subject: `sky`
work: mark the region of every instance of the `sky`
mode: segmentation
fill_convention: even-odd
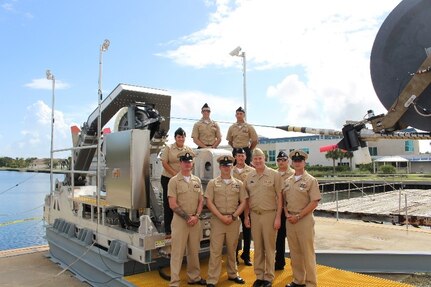
[[[401,0],[328,0],[324,1],[312,0],[167,0],[163,1],[67,0],[59,1],[37,0],[0,0],[0,77],[1,81],[0,156],[17,157],[50,157],[52,82],[45,77],[48,68],[55,77],[54,102],[54,150],[72,147],[70,127],[74,125],[80,127],[98,106],[98,82],[100,77],[103,96],[107,95],[120,83],[167,90],[172,97],[170,142],[177,127],[183,127],[187,133],[187,144],[194,147],[190,137],[194,122],[201,117],[200,110],[205,102],[212,108],[211,118],[220,123],[224,144],[228,126],[235,121],[235,110],[244,104],[243,73],[243,58],[229,55],[230,51],[239,46],[246,55],[246,69],[247,121],[255,126],[259,136],[272,137],[300,136],[304,134],[290,133],[271,127],[288,125],[341,130],[347,120],[362,120],[370,108],[377,114],[387,112],[375,94],[370,75],[370,54],[375,37],[386,16],[399,4]],[[110,48],[102,54],[102,74],[99,73],[100,48],[105,38],[110,40]],[[421,143],[421,153],[430,150],[429,141]],[[112,128],[115,118],[107,125]]]

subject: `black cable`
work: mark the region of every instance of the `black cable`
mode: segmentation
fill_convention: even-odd
[[[160,268],[159,266],[158,273],[159,271],[159,276],[163,279],[167,281],[170,281],[171,280],[171,276],[166,274],[163,269],[164,268],[162,265]]]
[[[37,173],[34,174],[34,175],[20,182],[9,188],[8,188],[5,190],[1,192],[0,191],[0,195],[1,195],[14,188],[25,182],[29,180],[39,174]]]
[[[119,275],[123,276],[123,274],[117,272],[111,269],[110,265],[109,267],[108,265],[105,261],[101,253],[100,252],[101,248],[98,248],[98,254],[102,262],[109,271],[117,275]],[[108,248],[109,250],[109,247]]]

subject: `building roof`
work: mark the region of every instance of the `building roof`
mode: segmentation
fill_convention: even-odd
[[[409,160],[400,156],[383,156],[385,157],[381,157],[375,160],[375,162],[408,162]]]
[[[431,160],[431,154],[422,154],[418,155],[414,155],[406,156],[407,159],[411,162],[430,162]]]
[[[311,135],[307,136],[289,137],[274,138],[260,137],[259,138],[259,143],[262,144],[278,143],[291,142],[313,141],[321,140],[340,139],[342,138],[342,136],[328,135],[327,135]]]

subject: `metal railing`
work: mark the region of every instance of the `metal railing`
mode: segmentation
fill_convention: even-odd
[[[352,198],[352,193],[356,192],[360,192],[360,197],[366,197],[373,201],[373,197],[369,194],[375,195],[377,189],[381,189],[381,192],[393,191],[398,190],[399,195],[398,198],[398,215],[401,215],[402,211],[402,198],[404,194],[404,201],[405,221],[403,222],[408,230],[409,223],[408,202],[408,193],[403,193],[404,189],[404,185],[402,181],[394,181],[394,178],[391,174],[392,181],[387,180],[387,178],[382,178],[384,182],[374,182],[370,181],[365,184],[363,180],[355,180],[337,181],[318,184],[322,195],[322,197],[327,194],[326,199],[328,199],[328,195],[332,195],[332,199],[324,202],[335,202],[335,212],[337,222],[340,218],[339,203],[340,200],[348,199]],[[337,189],[337,185],[347,185],[347,188],[341,189]],[[340,199],[340,193],[344,193],[347,194]],[[398,184],[401,188],[395,188]],[[327,190],[332,189],[331,192]],[[331,188],[327,187],[334,186]]]

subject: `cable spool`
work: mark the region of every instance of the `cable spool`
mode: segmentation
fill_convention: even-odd
[[[114,124],[114,130],[115,132],[127,130],[132,126],[132,128],[139,129],[146,129],[150,130],[150,138],[153,138],[157,131],[158,133],[160,128],[160,124],[163,119],[159,112],[150,105],[142,104],[133,107],[133,113],[134,117],[134,121],[132,125],[129,124],[129,107],[124,107],[119,110],[116,116]]]
[[[114,124],[114,132],[118,132],[119,131],[123,129],[120,129],[120,122],[124,115],[127,115],[127,112],[128,108],[126,107],[122,107],[117,113]]]
[[[421,69],[420,67],[431,52],[431,1],[427,0],[403,0],[387,17],[381,27],[375,39],[371,53],[370,68],[373,85],[379,99],[385,108],[389,111],[413,76],[427,73],[427,67]],[[417,94],[408,105],[408,109],[399,120],[402,126],[409,126],[426,131],[430,131],[431,123],[431,117],[423,116],[431,113],[431,86],[428,86],[419,97]]]

